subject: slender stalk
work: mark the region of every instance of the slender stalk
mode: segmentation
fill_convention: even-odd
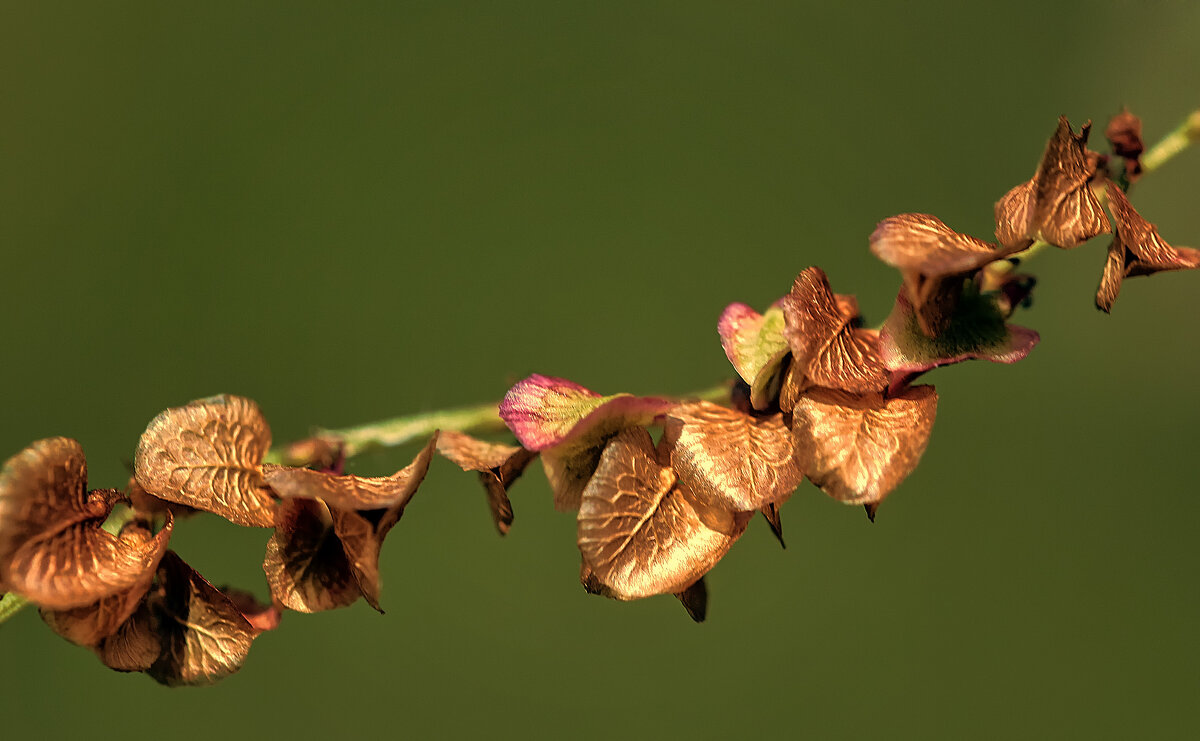
[[[26,606],[28,602],[25,598],[14,593],[9,593],[0,597],[0,624],[2,624]]]
[[[1140,160],[1143,173],[1148,173],[1152,172],[1183,151],[1193,142],[1200,138],[1200,109],[1194,111],[1177,127],[1143,154]]]
[[[347,428],[318,430],[314,438],[340,447],[347,458],[372,449],[398,446],[430,435],[436,430],[452,430],[481,435],[502,432],[506,427],[499,417],[497,404],[483,404],[474,406],[409,415]],[[1188,148],[1192,142],[1200,139],[1200,109],[1194,111],[1177,127],[1143,154],[1141,161],[1143,173],[1151,173]],[[18,594],[0,595],[0,623],[4,622],[23,608],[28,602]],[[683,396],[683,398],[720,402],[728,402],[729,387],[724,384]],[[1015,267],[1008,259],[989,264],[984,271],[993,278],[998,279]],[[1050,246],[1039,241],[1024,251],[1013,256],[1023,264]],[[271,450],[267,457],[267,462],[282,462],[288,459],[288,446]],[[115,532],[128,517],[128,510],[113,515],[105,528]]]
[[[376,448],[398,446],[430,435],[437,429],[453,430],[473,434],[486,434],[499,432],[507,429],[498,415],[498,404],[493,403],[462,408],[407,415],[359,426],[339,429],[320,429],[316,436],[342,444],[345,457],[352,457],[366,450]]]
[[[313,437],[339,447],[345,457],[350,458],[370,450],[398,446],[428,437],[436,430],[451,430],[477,435],[486,435],[506,431],[506,426],[498,415],[498,404],[492,403],[446,410],[439,410],[402,416],[358,426],[336,429],[319,429]],[[719,402],[728,400],[729,387],[723,384],[685,395],[681,398]],[[292,459],[288,446],[271,450],[266,462],[284,462]]]

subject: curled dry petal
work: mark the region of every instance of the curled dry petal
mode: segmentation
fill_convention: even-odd
[[[681,483],[699,500],[715,507],[744,512],[757,511],[767,504],[784,500],[801,482],[804,475],[795,458],[793,440],[781,414],[758,418],[708,402],[696,402],[678,405],[669,413],[665,426],[672,466]]]
[[[652,440],[644,428],[631,428],[620,433],[606,448],[596,471],[585,490],[578,518],[578,544],[586,564],[612,597],[624,600],[681,592],[710,570],[742,533],[747,519],[728,510],[705,506],[677,482],[671,469],[658,463]]]
[[[1094,165],[1089,159],[1086,145],[1091,123],[1084,125],[1077,136],[1065,117],[1060,117],[1057,130],[1048,143],[1036,173],[1031,180],[1015,187],[995,205],[996,235],[1003,248],[1019,251],[1038,239],[1063,248],[1074,247],[1099,234],[1110,231],[1110,224],[1099,201],[1089,185],[1094,173]]]
[[[86,462],[78,442],[62,437],[37,441],[7,462],[0,474],[0,583],[47,610],[67,610],[84,607],[135,587],[152,575],[170,537],[171,520],[156,537],[143,537],[143,531],[128,528],[118,537],[101,528],[121,494],[112,490],[86,491]]]
[[[410,464],[388,477],[363,477],[352,475],[343,475],[271,465],[263,466],[264,478],[272,489],[283,498],[321,499],[333,510],[361,511],[376,523],[376,527],[386,532],[396,522],[426,476],[440,433],[435,432]]]
[[[108,516],[109,507],[101,500],[88,498],[86,461],[79,443],[63,436],[36,441],[7,461],[0,473],[0,592],[9,591],[4,587],[8,577],[8,563],[20,548],[59,529],[83,522],[101,521]]]
[[[334,532],[332,520],[327,506],[320,501],[309,499],[291,499],[280,504],[276,513],[276,531],[268,542],[263,566],[273,599],[288,609],[311,613],[349,605],[357,601],[361,593],[341,541]]]
[[[904,287],[923,332],[930,337],[940,334],[949,322],[962,290],[963,278],[986,265],[1013,252],[954,231],[932,215],[910,213],[891,217],[880,222],[870,238],[871,251],[884,262],[900,270],[904,281]]]
[[[792,362],[803,375],[805,384],[858,392],[879,391],[887,387],[887,374],[877,352],[877,334],[871,331],[853,328],[851,318],[843,314],[822,269],[810,266],[796,278],[792,290],[781,302],[786,321],[785,334],[793,354]]]
[[[260,466],[270,446],[271,436],[268,425],[253,401],[240,397],[225,395],[201,400],[162,412],[150,422],[138,443],[135,458],[135,478],[147,492],[162,499],[215,513],[239,525],[269,528],[273,523],[274,498],[264,486]]]
[[[334,531],[342,543],[343,548],[350,565],[352,575],[362,595],[371,607],[382,614],[381,599],[382,582],[379,567],[380,552],[387,529],[380,531],[375,522],[363,513],[351,510],[331,509]]]
[[[933,368],[974,359],[984,359],[993,362],[1011,364],[1025,358],[1039,340],[1038,332],[1006,323],[1004,313],[993,296],[969,290],[964,293],[954,314],[942,333],[936,337],[928,337],[920,330],[913,308],[902,290],[898,296],[892,312],[880,332],[880,352],[885,365],[902,384]]]
[[[382,509],[401,501],[405,502],[417,491],[429,464],[427,459],[423,467],[411,465],[389,476],[379,477],[366,477],[354,475],[340,475],[308,469],[267,464],[263,466],[263,477],[268,487],[283,499],[298,498],[318,499],[333,507],[345,509]]]
[[[508,532],[513,521],[513,510],[506,491],[537,454],[520,446],[511,446],[486,442],[457,431],[442,431],[437,444],[437,451],[456,464],[464,471],[477,471],[484,487],[495,526],[502,535]]]
[[[94,650],[97,655],[106,666],[118,671],[144,671],[150,668],[158,658],[162,648],[162,642],[158,633],[158,621],[144,598],[137,603],[135,612],[110,635],[101,640]]]
[[[1150,275],[1159,272],[1200,268],[1200,250],[1183,247],[1172,247],[1161,238],[1155,226],[1143,218],[1133,207],[1124,193],[1117,185],[1110,183],[1107,188],[1108,200],[1116,225],[1116,233],[1108,251],[1108,256],[1096,298],[1096,306],[1106,312],[1110,311],[1120,291],[1123,280],[1127,277]]]
[[[673,405],[668,400],[650,397],[636,397],[625,393],[602,396],[568,380],[535,374],[511,387],[500,406],[499,414],[524,448],[542,452],[543,465],[554,494],[556,508],[562,512],[578,508],[583,490],[599,462],[604,447],[620,430],[650,424]]]
[[[793,429],[797,443],[797,453],[811,481],[832,497],[848,504],[870,504],[880,502],[914,470],[927,445],[936,413],[937,396],[932,386],[915,386],[894,398],[885,398],[878,394],[857,396],[836,390],[814,389],[804,395],[794,409]]]
[[[147,673],[159,682],[170,686],[211,684],[240,670],[254,639],[259,633],[242,614],[235,604],[172,552],[168,552],[158,568],[158,589],[147,597],[156,621],[161,650]]]
[[[83,606],[125,590],[133,589],[141,583],[147,573],[152,573],[158,560],[165,550],[170,534],[169,526],[151,539],[113,535],[99,528],[99,522],[76,524],[59,531],[52,537],[28,545],[17,553],[10,563],[10,579],[14,590],[43,608],[59,610]]]
[[[131,523],[122,529],[119,539],[130,551],[152,553],[151,561],[138,564],[137,579],[128,587],[103,597],[92,603],[68,609],[53,609],[44,606],[40,612],[44,621],[60,636],[78,645],[96,648],[108,637],[117,632],[121,625],[133,615],[150,586],[161,558],[165,552],[174,521],[168,512],[166,523],[157,536],[137,523]],[[81,567],[75,567],[85,571],[94,569],[98,571],[108,568],[101,559],[93,563],[89,560]]]
[[[782,309],[774,305],[761,315],[745,304],[733,302],[723,311],[718,323],[718,329],[725,354],[740,376],[751,389],[750,401],[755,409],[766,409],[770,404],[772,382],[778,380],[783,360],[789,351],[783,332],[785,323]]]

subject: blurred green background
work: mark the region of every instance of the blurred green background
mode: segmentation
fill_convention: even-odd
[[[993,201],[1031,173],[1059,114],[1100,123],[1128,104],[1154,141],[1200,103],[1200,3],[815,4],[787,3],[3,3],[0,7],[0,330],[4,334],[2,458],[47,435],[78,437],[89,456],[93,486],[121,486],[140,431],[159,410],[222,391],[255,397],[282,442],[311,429],[500,398],[510,383],[533,371],[569,377],[602,392],[685,393],[730,375],[714,327],[726,302],[771,303],[806,265],[824,266],[836,291],[855,292],[872,323],[888,312],[899,279],[866,251],[873,224],[894,212],[931,211],[959,230],[989,237]],[[709,622],[695,626],[670,597],[622,605],[582,593],[572,516],[553,512],[540,470],[513,489],[517,520],[508,538],[495,535],[476,481],[440,459],[383,552],[385,617],[365,606],[312,616],[294,614],[257,642],[243,671],[212,689],[167,691],[141,675],[119,675],[51,633],[30,610],[0,628],[0,724],[6,737],[165,733],[173,737],[601,737],[1182,738],[1198,734],[1197,442],[1200,274],[1130,281],[1110,318],[1092,308],[1105,240],[1033,263],[1041,282],[1034,308],[1017,319],[1041,332],[1044,343],[1016,367],[976,364],[937,371],[940,417],[922,466],[881,510],[875,525],[806,484],[783,511],[789,547],[781,551],[760,519],[710,577]],[[259,565],[267,532],[196,519],[180,526],[174,547],[213,581],[266,591]],[[1171,242],[1200,244],[1200,152],[1190,152],[1134,188],[1133,201]],[[357,460],[357,472],[387,473],[412,455],[407,449]]]

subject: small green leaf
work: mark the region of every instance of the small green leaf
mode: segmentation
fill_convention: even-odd
[[[772,306],[764,314],[759,314],[746,304],[732,303],[723,311],[718,324],[718,329],[726,355],[743,380],[751,387],[751,403],[755,409],[764,410],[770,403],[772,383],[780,373],[782,362],[790,349],[783,334],[785,325],[783,310],[778,306]]]

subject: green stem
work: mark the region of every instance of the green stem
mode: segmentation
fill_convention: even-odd
[[[21,596],[14,593],[9,593],[0,597],[0,624],[6,621],[16,614],[28,604],[28,600]]]
[[[452,430],[473,434],[486,434],[499,432],[507,429],[498,415],[498,405],[493,403],[461,408],[408,415],[348,428],[319,430],[315,436],[342,444],[345,456],[351,457],[374,448],[398,446],[431,435],[436,429]]]
[[[1143,154],[1140,160],[1143,173],[1152,172],[1183,151],[1193,142],[1200,138],[1200,110],[1195,110],[1182,123]]]
[[[492,403],[446,410],[441,410],[402,416],[358,426],[336,429],[319,429],[313,437],[340,446],[345,456],[349,458],[370,450],[398,446],[428,437],[436,430],[452,430],[475,435],[484,435],[504,432],[507,428],[498,415],[498,404]],[[720,402],[728,402],[729,387],[723,384],[686,395],[682,398]],[[267,456],[267,462],[284,462],[289,460],[286,447],[273,449]]]

